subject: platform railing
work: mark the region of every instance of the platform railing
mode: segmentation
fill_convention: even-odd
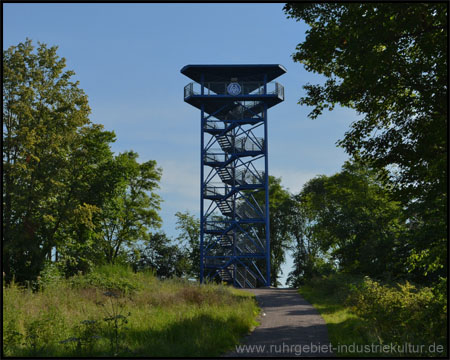
[[[225,129],[225,125],[222,121],[218,120],[209,120],[205,122],[205,130],[223,130]]]
[[[253,95],[257,96],[262,95],[277,95],[284,99],[284,87],[280,84],[276,82],[268,82],[265,89],[263,82],[236,82],[239,84],[241,91],[238,95]],[[230,95],[228,92],[228,87],[231,82],[204,82],[204,96]],[[184,88],[184,99],[194,95],[201,95],[201,84],[196,82],[188,83]]]
[[[235,176],[236,182],[236,183],[240,185],[253,184],[258,184],[263,183],[264,176],[264,172],[260,171],[257,172],[257,176],[255,176],[252,172],[243,170],[236,170]]]
[[[264,146],[264,140],[265,139],[261,138],[252,139],[248,137],[240,137],[235,139],[235,151],[237,152],[254,151],[262,151]]]
[[[205,186],[204,191],[204,196],[211,197],[211,196],[224,197],[226,194],[226,188],[222,186]]]
[[[204,158],[204,162],[207,163],[222,163],[226,161],[226,158],[224,153],[205,153]]]
[[[231,224],[230,222],[222,221],[205,221],[204,224],[204,230],[207,231],[225,231],[225,230],[230,228]]]
[[[239,217],[243,219],[247,219],[258,218],[263,216],[263,214],[261,214],[254,208],[250,205],[246,202],[239,204],[236,208],[236,213]]]

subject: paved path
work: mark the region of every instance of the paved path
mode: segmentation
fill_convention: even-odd
[[[241,344],[248,347],[231,352],[225,356],[234,357],[252,357],[261,356],[268,357],[297,356],[301,357],[312,356],[321,356],[326,357],[333,356],[330,349],[326,325],[323,319],[315,308],[301,297],[295,289],[260,288],[262,289],[247,289],[255,294],[259,305],[262,309],[262,315],[259,320],[260,324],[253,332],[244,338]]]

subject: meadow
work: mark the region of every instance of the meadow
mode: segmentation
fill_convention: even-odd
[[[77,275],[68,279],[63,279],[49,275],[28,287],[21,287],[14,283],[3,285],[3,348],[4,356],[43,356],[64,357],[69,356],[180,357],[218,356],[231,349],[257,323],[255,319],[259,311],[253,296],[249,293],[218,284],[207,284],[203,285],[185,280],[173,279],[161,280],[155,277],[152,272],[134,272],[127,267],[115,266],[102,266],[86,275]]]

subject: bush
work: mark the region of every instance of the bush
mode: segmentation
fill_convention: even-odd
[[[314,277],[306,282],[305,286],[308,287],[313,288],[315,292],[321,293],[324,297],[332,297],[343,302],[347,299],[352,289],[363,281],[363,276],[354,275],[343,273],[336,273],[328,276]]]
[[[348,302],[356,314],[366,322],[368,331],[374,334],[381,343],[409,344],[425,345],[426,350],[431,344],[441,344],[446,350],[447,316],[446,302],[444,298],[433,293],[432,289],[427,287],[419,288],[407,282],[393,286],[383,285],[366,277],[363,283],[354,287]]]
[[[16,348],[20,347],[24,337],[23,330],[20,328],[18,319],[23,316],[21,300],[23,299],[23,295],[24,289],[18,286],[19,285],[14,280],[7,286],[3,285],[3,355],[9,356],[14,353]]]
[[[63,277],[63,275],[57,263],[51,262],[50,261],[45,263],[44,267],[37,279],[37,283],[40,289],[44,289],[43,288],[57,285]]]
[[[88,287],[96,287],[108,291],[118,291],[124,294],[130,294],[139,289],[139,282],[137,280],[138,275],[133,272],[131,268],[124,265],[103,265],[93,269],[92,271],[85,275],[76,275],[71,278],[70,281],[73,286],[77,288]]]

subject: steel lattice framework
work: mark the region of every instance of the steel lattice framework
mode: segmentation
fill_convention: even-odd
[[[249,287],[270,286],[270,250],[268,172],[267,119],[267,109],[284,100],[284,87],[273,80],[287,71],[280,65],[186,65],[180,72],[195,81],[184,87],[184,100],[201,110],[201,177],[200,282],[207,278],[231,283],[237,287]]]

